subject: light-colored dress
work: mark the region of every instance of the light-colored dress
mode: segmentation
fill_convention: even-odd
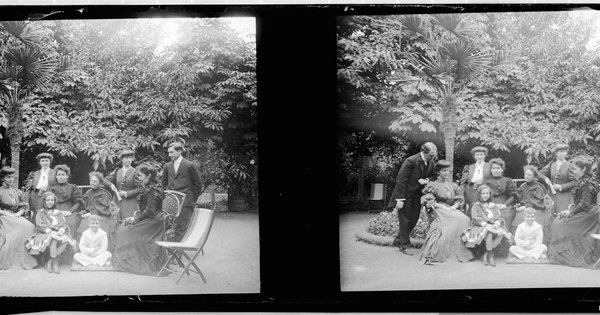
[[[90,229],[86,229],[82,234],[79,244],[80,252],[74,255],[74,260],[80,264],[86,266],[94,264],[102,268],[113,255],[107,250],[108,246],[108,236],[106,232],[99,228],[95,233]]]
[[[525,222],[519,224],[516,230],[514,238],[516,245],[511,246],[509,250],[510,253],[520,259],[527,258],[540,259],[541,256],[546,253],[547,249],[546,245],[543,244],[543,227],[538,223],[534,221],[532,225],[530,225]],[[532,240],[535,241],[532,248],[528,249],[523,248]]]
[[[55,209],[41,209],[37,212],[36,219],[36,233],[30,236],[25,245],[32,255],[38,255],[44,253],[47,249],[52,240],[56,240],[60,242],[66,242],[72,246],[76,246],[76,241],[71,236],[68,230],[68,225],[61,210]],[[58,232],[62,230],[62,234]]]
[[[424,195],[421,200],[424,205],[427,200],[435,199],[437,206],[428,210],[428,215],[431,223],[423,246],[423,250],[420,257],[421,261],[440,262],[447,262],[456,261],[465,262],[473,259],[473,255],[461,240],[461,235],[470,225],[470,219],[462,212],[450,207],[457,201],[461,204],[464,199],[458,185],[454,183],[444,181],[440,179],[429,183],[423,190]]]
[[[512,236],[505,227],[504,220],[497,204],[491,203],[482,203],[478,201],[473,204],[471,216],[472,216],[471,225],[463,234],[462,239],[468,248],[474,248],[482,243],[482,242],[486,237],[488,233],[493,233],[497,235],[501,235],[509,240]],[[498,221],[502,223],[497,228],[492,225]]]

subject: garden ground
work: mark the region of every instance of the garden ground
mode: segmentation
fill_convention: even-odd
[[[166,277],[143,276],[121,272],[99,271],[70,271],[67,265],[61,266],[61,274],[50,274],[43,268],[38,267],[32,270],[0,271],[0,296],[82,296],[105,295],[156,295],[179,294],[251,293],[258,293],[260,289],[259,266],[259,242],[258,213],[246,213],[218,212],[206,245],[204,257],[201,255],[195,260],[207,279],[206,285],[195,273],[183,278],[179,284],[174,285],[178,275],[172,274]]]
[[[342,291],[417,290],[496,288],[534,288],[571,287],[596,287],[600,285],[600,270],[582,269],[559,265],[541,264],[506,264],[503,257],[496,259],[497,267],[485,266],[478,260],[465,263],[461,263],[441,265],[424,265],[419,262],[419,249],[410,249],[415,255],[409,256],[401,254],[396,247],[387,247],[368,244],[360,241],[356,241],[356,233],[366,228],[369,220],[378,215],[362,212],[353,212],[340,215],[340,277]]]

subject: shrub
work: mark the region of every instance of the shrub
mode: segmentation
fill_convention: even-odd
[[[377,217],[370,220],[367,229],[368,233],[380,236],[396,237],[398,230],[398,219],[396,209],[391,211],[382,211]],[[424,239],[429,227],[429,222],[425,211],[421,210],[418,222],[411,233],[410,237],[417,239]]]

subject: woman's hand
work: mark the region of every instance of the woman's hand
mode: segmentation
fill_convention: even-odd
[[[496,221],[495,223],[494,221],[493,227],[495,228],[499,228],[501,225],[500,221]]]
[[[124,222],[126,224],[135,224],[135,218],[133,217],[129,217],[125,219]]]
[[[122,197],[122,198],[126,198],[127,197],[127,193],[124,191],[118,191],[118,195]]]
[[[516,211],[520,212],[524,211],[526,207],[524,206],[520,206],[516,208]]]
[[[499,210],[503,210],[507,208],[507,205],[503,204],[498,204],[498,208]]]
[[[87,212],[83,214],[82,213],[81,218],[87,218],[92,215],[91,214],[90,212],[89,212]]]

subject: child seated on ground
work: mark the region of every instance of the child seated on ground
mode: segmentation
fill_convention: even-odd
[[[524,211],[525,221],[519,224],[516,230],[514,238],[516,245],[510,246],[509,253],[519,259],[524,259],[528,258],[538,260],[547,260],[546,255],[547,247],[542,243],[543,239],[543,227],[535,221],[536,210],[528,206]]]
[[[60,273],[59,264],[59,257],[65,250],[68,245],[75,246],[76,242],[71,236],[68,230],[68,226],[61,210],[56,209],[56,196],[51,192],[45,192],[43,195],[43,208],[38,211],[35,217],[36,225],[36,234],[32,235],[26,242],[25,246],[29,250],[31,255],[38,255],[42,254],[41,259],[44,263],[48,272]]]
[[[74,260],[80,264],[86,267],[91,265],[95,265],[99,267],[109,266],[110,264],[111,253],[107,250],[108,244],[108,234],[100,228],[100,217],[94,213],[88,217],[88,226],[90,227],[83,232],[79,244],[80,252],[74,255]]]

